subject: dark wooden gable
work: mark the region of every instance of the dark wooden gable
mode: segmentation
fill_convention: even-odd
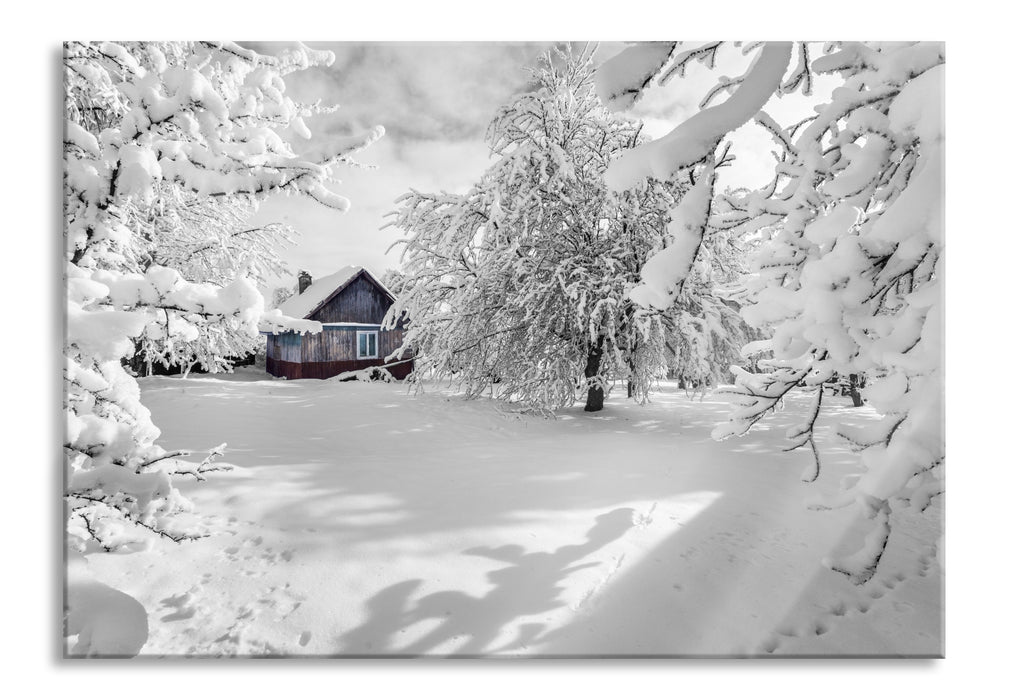
[[[335,290],[326,301],[307,318],[324,323],[348,323],[381,324],[386,313],[393,302],[392,298],[374,278],[366,271],[362,270],[339,289]]]

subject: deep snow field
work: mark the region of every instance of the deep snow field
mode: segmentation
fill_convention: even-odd
[[[142,379],[140,384],[165,448],[207,449],[226,441],[229,446],[219,461],[235,468],[202,481],[176,480],[216,535],[178,546],[164,540],[146,552],[88,555],[88,566],[96,578],[128,593],[146,607],[150,632],[141,656],[330,655],[650,656],[659,655],[942,655],[942,575],[933,544],[941,528],[941,502],[924,515],[896,510],[897,527],[875,578],[859,587],[821,565],[822,558],[857,549],[868,527],[853,508],[828,512],[807,510],[806,501],[818,493],[835,491],[856,463],[826,426],[870,419],[871,408],[854,409],[847,398],[831,399],[817,434],[826,468],[815,485],[799,479],[811,456],[806,450],[784,453],[784,431],[807,407],[794,402],[743,438],[714,442],[708,434],[730,407],[717,395],[694,401],[668,383],[643,407],[613,392],[603,412],[589,415],[576,406],[550,418],[512,412],[490,400],[467,401],[436,385],[414,394],[403,384],[274,379],[255,369],[243,369],[230,376]]]

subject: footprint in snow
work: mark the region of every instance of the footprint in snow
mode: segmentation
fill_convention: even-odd
[[[258,602],[273,610],[279,620],[285,619],[301,606],[305,599],[305,597],[292,591],[290,583],[285,583],[283,587],[277,586],[270,587],[258,600]]]
[[[911,612],[915,609],[912,604],[902,601],[896,601],[892,603],[894,610],[900,613],[907,613]]]

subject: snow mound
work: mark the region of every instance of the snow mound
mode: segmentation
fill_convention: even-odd
[[[68,656],[101,657],[132,657],[137,655],[146,643],[148,636],[147,612],[143,605],[132,597],[94,579],[88,570],[85,558],[77,553],[71,553],[67,568],[65,635],[77,638],[68,651]]]

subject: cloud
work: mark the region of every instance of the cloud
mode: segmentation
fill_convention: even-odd
[[[380,124],[401,143],[413,140],[464,140],[481,137],[495,110],[512,96],[528,88],[530,76],[526,70],[549,45],[532,43],[496,44],[457,43],[319,43],[311,46],[334,51],[337,61],[331,66],[293,74],[287,79],[289,92],[303,99],[320,99],[341,104],[339,112],[322,120],[321,131],[325,134],[342,135]]]
[[[344,135],[365,130],[380,124],[401,143],[429,140],[444,141],[482,138],[495,111],[517,94],[534,89],[529,69],[557,42],[401,42],[395,43],[311,42],[310,47],[332,51],[336,58],[333,65],[293,73],[285,78],[288,93],[303,101],[341,105],[337,114],[317,117],[311,127],[320,135]],[[605,43],[598,46],[597,60],[604,60],[619,49],[620,44]],[[265,53],[276,51],[282,44],[246,43],[252,48]]]

